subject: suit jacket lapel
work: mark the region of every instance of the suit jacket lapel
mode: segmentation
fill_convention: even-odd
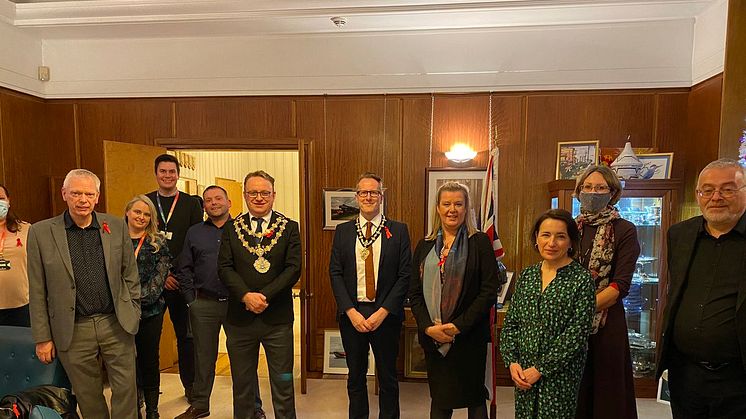
[[[678,241],[679,247],[675,249],[668,249],[669,252],[675,251],[680,257],[675,258],[677,262],[674,266],[668,267],[671,271],[671,278],[677,279],[673,285],[674,287],[671,291],[671,303],[679,300],[680,294],[687,277],[697,239],[697,235],[699,230],[699,225],[695,223],[690,228],[682,232],[682,236]]]
[[[378,266],[379,280],[381,277],[382,269],[384,261],[384,257],[390,241],[386,233],[386,228],[387,224],[384,222],[384,227],[381,232],[380,239],[381,237],[381,246],[379,260],[379,268]]]
[[[746,277],[742,277],[739,284],[737,299],[736,311],[740,311],[743,305],[746,300]],[[744,272],[744,269],[746,269],[746,254],[744,254],[742,261],[742,267],[741,272]]]
[[[74,278],[67,237],[65,228],[64,217],[62,216],[57,216],[51,226],[52,231],[52,235],[54,239],[61,258],[71,280]]]

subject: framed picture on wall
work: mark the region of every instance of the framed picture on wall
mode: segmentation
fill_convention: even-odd
[[[589,141],[558,142],[557,160],[556,167],[556,179],[574,179],[580,174],[589,166],[598,162],[599,150],[599,143],[596,139]]]
[[[356,200],[355,194],[355,190],[350,188],[323,188],[324,214],[324,230],[334,230],[337,225],[341,224],[358,216],[359,212],[359,206]]]
[[[434,212],[434,207],[437,191],[440,186],[449,181],[455,181],[468,187],[469,191],[472,214],[468,215],[474,217],[478,225],[480,225],[480,220],[481,202],[484,183],[484,179],[486,175],[486,168],[426,168],[426,188],[425,211],[427,215],[426,220],[425,231],[429,234],[431,231],[433,216],[437,216]]]
[[[346,362],[346,353],[343,347],[342,341],[339,330],[335,329],[326,329],[324,332],[324,355],[323,374],[347,374],[348,370]],[[372,350],[369,349],[367,375],[374,375],[375,371],[375,361]]]
[[[418,338],[417,328],[405,328],[405,367],[404,376],[410,378],[427,378],[427,372],[425,358],[423,350],[419,343]]]
[[[673,152],[669,153],[661,153],[639,154],[637,156],[643,165],[639,173],[640,178],[645,179],[670,179],[672,162],[673,158]]]

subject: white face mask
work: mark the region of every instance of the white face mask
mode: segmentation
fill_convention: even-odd
[[[5,219],[7,216],[9,209],[9,203],[5,200],[0,200],[0,219]]]

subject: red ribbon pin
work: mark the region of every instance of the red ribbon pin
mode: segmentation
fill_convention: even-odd
[[[384,228],[387,239],[390,239],[392,236],[392,234],[387,226],[384,226]]]
[[[111,231],[108,225],[108,223],[104,222],[102,226],[103,230],[108,234],[111,234]]]

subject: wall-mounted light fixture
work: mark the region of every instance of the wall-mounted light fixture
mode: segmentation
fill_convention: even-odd
[[[445,152],[446,157],[451,161],[455,163],[464,163],[469,161],[473,159],[477,156],[477,152],[471,149],[468,145],[461,143],[456,143],[451,147],[450,151]]]

